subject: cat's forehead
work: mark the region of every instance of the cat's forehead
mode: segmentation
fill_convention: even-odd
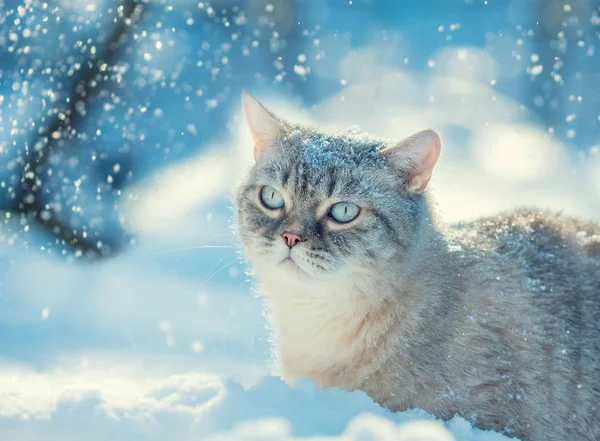
[[[395,185],[395,179],[391,178],[380,150],[390,145],[390,141],[385,140],[355,131],[326,132],[301,128],[297,130],[289,130],[282,139],[275,154],[258,163],[254,173],[253,184],[264,185],[277,185],[308,203],[315,198],[319,200],[330,197],[351,197],[358,198],[365,195],[370,195],[374,197],[380,193],[382,188]]]
[[[283,153],[288,155],[308,173],[315,172],[325,169],[344,169],[349,170],[367,167],[378,167],[384,165],[384,160],[379,151],[389,144],[385,140],[377,139],[366,133],[355,130],[346,130],[334,132],[329,132],[307,129],[295,129],[288,132],[283,141],[284,146]]]

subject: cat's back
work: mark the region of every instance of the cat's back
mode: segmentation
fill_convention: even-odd
[[[481,276],[481,286],[494,286],[493,291],[505,294],[495,306],[506,309],[504,316],[518,332],[530,326],[538,330],[529,335],[530,343],[526,350],[532,363],[531,374],[524,370],[523,379],[532,385],[540,407],[539,411],[564,421],[573,418],[572,424],[586,422],[578,426],[582,431],[575,439],[600,439],[600,424],[597,415],[600,410],[600,328],[597,321],[600,316],[600,224],[545,212],[526,210],[518,210],[454,226],[449,234],[455,245],[469,251],[474,258],[471,262],[482,262],[477,271]]]
[[[511,278],[516,291],[515,296],[529,294],[534,305],[560,319],[565,319],[573,327],[593,325],[584,319],[593,312],[594,322],[600,313],[600,224],[541,211],[526,210],[522,209],[453,226],[453,238],[476,256],[476,260],[489,263],[489,267],[481,265],[481,272],[488,270],[493,278]],[[593,323],[594,330],[600,338],[600,329]]]
[[[600,308],[600,224],[590,221],[586,221],[547,212],[521,209],[454,226],[454,239],[485,261],[493,262],[493,268],[505,268],[523,283],[537,292],[549,294],[540,298],[547,298],[547,303],[557,303],[567,305],[578,299],[585,299]]]
[[[592,221],[586,221],[548,212],[521,209],[483,218],[471,222],[455,224],[451,227],[456,237],[481,250],[507,256],[528,258],[537,255],[549,258],[566,253],[594,259],[600,259],[600,225]]]

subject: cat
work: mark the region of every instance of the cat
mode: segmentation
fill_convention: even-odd
[[[235,191],[236,227],[247,260],[267,302],[274,333],[275,349],[284,380],[291,385],[299,378],[308,378],[320,386],[363,391],[379,404],[395,412],[419,407],[446,421],[459,414],[481,429],[494,430],[527,441],[600,441],[600,225],[534,210],[520,210],[446,228],[436,220],[426,188],[441,150],[440,136],[428,129],[396,143],[353,130],[332,132],[283,121],[248,94],[243,95],[243,109],[253,137],[255,161]]]

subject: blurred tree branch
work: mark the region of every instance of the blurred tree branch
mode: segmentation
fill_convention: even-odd
[[[29,158],[23,170],[21,199],[16,202],[16,211],[22,215],[34,220],[55,235],[59,241],[69,245],[72,249],[93,257],[104,256],[108,253],[98,253],[97,242],[98,238],[87,237],[83,232],[73,228],[56,218],[53,213],[46,210],[42,197],[43,183],[40,177],[45,169],[52,150],[62,148],[58,145],[59,140],[70,137],[71,128],[77,125],[83,117],[76,108],[82,100],[88,101],[102,89],[95,84],[104,76],[102,69],[115,63],[119,48],[127,39],[127,30],[139,21],[143,13],[144,7],[140,0],[124,0],[123,4],[117,8],[116,24],[110,36],[103,55],[94,60],[89,60],[79,72],[79,78],[66,101],[67,106],[62,113],[67,116],[61,119],[57,116],[48,124],[46,130],[37,137],[41,142],[41,148],[32,149],[28,150]],[[107,246],[103,249],[113,252],[118,251],[122,245],[117,239],[103,238]]]

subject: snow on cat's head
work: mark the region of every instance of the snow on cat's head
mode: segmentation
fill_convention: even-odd
[[[332,133],[283,121],[265,108],[246,93],[243,97],[244,112],[254,140],[254,163],[239,186],[236,197],[237,230],[249,262],[258,278],[294,283],[317,283],[373,275],[385,270],[386,265],[400,265],[418,244],[420,227],[427,213],[423,193],[440,152],[440,141],[436,133],[427,129],[399,143],[395,143],[352,130]]]

